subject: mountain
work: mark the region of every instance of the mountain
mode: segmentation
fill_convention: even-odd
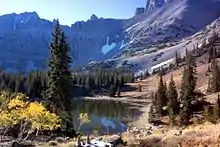
[[[145,10],[146,8],[146,11],[154,10],[153,9],[162,7],[165,3],[166,4],[168,0],[147,0],[146,6]]]
[[[36,12],[24,12],[26,13],[16,14],[14,13],[0,16],[0,48],[1,52],[0,57],[1,68],[2,67],[10,71],[20,69],[26,70],[38,68],[46,68],[46,61],[48,57],[49,45],[51,38],[51,34],[53,27],[53,22],[43,19],[38,16]],[[75,64],[81,64],[86,63],[90,60],[95,59],[105,59],[105,56],[110,50],[120,48],[121,42],[118,40],[122,40],[122,20],[110,19],[98,19],[98,17],[92,14],[91,19],[85,22],[81,21],[77,22],[70,27],[68,26],[61,26],[65,33],[72,49],[71,54],[76,58]]]
[[[145,8],[137,8],[134,16],[129,19],[110,19],[98,18],[94,13],[88,21],[79,21],[69,26],[61,26],[65,33],[70,44],[71,49],[71,53],[74,57],[74,65],[85,65],[91,61],[93,61],[88,65],[111,63],[109,66],[114,67],[122,65],[124,66],[124,62],[130,66],[130,57],[139,57],[139,54],[148,55],[152,50],[156,51],[162,48],[166,45],[177,44],[186,38],[196,33],[215,20],[220,16],[220,2],[216,0],[147,0]],[[51,38],[51,33],[54,23],[50,21],[40,18],[36,12],[25,12],[20,14],[9,14],[0,16],[0,67],[1,67],[9,71],[16,71],[21,70],[26,71],[39,68],[43,69],[47,68],[48,49]],[[135,71],[141,68],[144,68],[143,65],[134,62],[135,66]],[[143,62],[151,62],[148,60],[143,60]]]
[[[163,3],[162,7],[162,0],[148,0],[155,4],[155,8],[147,12],[136,17],[134,17],[129,20],[127,20],[126,25],[130,26],[125,30],[129,35],[129,37],[132,41],[131,46],[132,48],[151,44],[155,44],[178,41],[183,38],[191,35],[197,32],[216,19],[217,19],[220,14],[220,2],[211,0],[171,0],[167,3]]]
[[[200,45],[203,41],[208,39],[213,33],[211,30],[215,30],[217,27],[218,33],[220,29],[219,25],[220,25],[219,19],[220,13],[220,1],[198,0],[173,0],[171,1],[167,1],[163,6],[155,8],[151,10],[130,19],[125,22],[127,26],[125,30],[129,37],[130,41],[127,47],[119,53],[112,58],[104,62],[93,62],[86,68],[97,67],[95,68],[104,67],[112,68],[124,66],[131,68],[134,72],[143,71],[147,69],[150,71],[153,68],[170,63],[174,61],[173,59],[176,51],[180,52],[182,55],[185,54],[185,48],[191,49],[198,44]],[[193,37],[196,35],[198,37]],[[196,33],[200,33],[199,35]]]

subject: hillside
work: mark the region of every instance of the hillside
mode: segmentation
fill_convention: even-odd
[[[112,59],[104,62],[103,65],[110,63],[113,67],[117,67],[126,66],[131,67],[132,70],[138,75],[145,72],[145,70],[152,72],[153,69],[162,66],[166,66],[172,63],[174,63],[175,52],[177,52],[181,54],[181,56],[185,55],[185,52],[186,48],[190,50],[197,46],[201,48],[203,44],[207,43],[209,39],[213,36],[214,32],[219,32],[220,28],[220,18],[217,18],[217,19],[203,29],[199,31],[195,34],[188,37],[184,38],[177,42],[171,43],[167,43],[149,46],[150,47],[140,48],[128,49],[124,50],[121,54],[119,54]]]
[[[139,140],[142,145],[148,146],[152,146],[175,147],[180,145],[185,147],[196,146],[208,146],[210,147],[219,146],[219,136],[220,132],[218,128],[219,128],[219,124],[213,124],[204,119],[204,115],[203,112],[193,112],[193,116],[191,120],[193,123],[186,127],[182,127],[177,125],[173,126],[170,126],[168,116],[160,118],[166,123],[151,127],[147,124],[149,117],[148,118],[149,113],[150,105],[146,105],[142,110],[143,112],[142,116],[137,120],[129,124],[130,128],[124,133],[124,137],[131,142],[138,145]],[[212,93],[207,92],[208,84],[208,80],[211,74],[207,71],[210,64],[208,61],[208,54],[204,54],[196,58],[197,67],[196,69],[197,73],[196,75],[197,79],[196,86],[196,91],[202,93],[203,96],[199,98],[203,98],[205,102],[211,103],[211,106],[215,104],[218,98],[218,92]],[[130,85],[138,87],[140,84],[142,88],[142,92],[135,91],[123,93],[123,95],[131,97],[140,97],[148,99],[152,92],[156,92],[159,81],[159,76],[155,75],[136,82]],[[163,80],[168,84],[170,80],[170,76],[172,75],[176,85],[177,91],[180,92],[181,85],[182,81],[183,71],[183,67],[169,71],[163,76]]]

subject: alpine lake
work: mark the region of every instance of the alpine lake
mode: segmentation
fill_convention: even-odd
[[[138,119],[138,117],[143,113],[139,110],[143,107],[144,103],[131,103],[118,101],[100,100],[80,100],[73,103],[75,103],[73,109],[72,108],[72,113],[74,117],[74,123],[75,129],[82,133],[86,135],[108,135],[117,133],[121,133],[127,130],[128,124]],[[79,114],[83,114],[83,113],[88,115],[89,121],[88,123],[80,123],[79,119]]]

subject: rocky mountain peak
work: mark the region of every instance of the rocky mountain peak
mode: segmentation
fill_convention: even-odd
[[[26,20],[26,21],[36,19],[40,19],[40,18],[36,12],[23,12],[25,13],[21,13],[17,15],[18,20],[19,19]]]
[[[92,14],[91,18],[90,16],[90,20],[98,20],[99,19],[95,14]]]
[[[138,7],[140,8],[136,8],[135,15],[136,16],[144,13],[145,12],[145,8],[143,7]]]
[[[152,10],[156,8],[162,7],[168,0],[147,0],[146,9],[146,11]]]

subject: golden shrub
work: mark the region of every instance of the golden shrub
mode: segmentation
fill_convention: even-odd
[[[7,106],[8,106],[9,109],[22,109],[26,107],[27,105],[27,103],[23,101],[18,98],[16,98],[11,100],[10,100]]]
[[[24,130],[30,131],[36,129],[41,130],[51,130],[55,129],[60,126],[61,121],[60,117],[46,110],[42,103],[38,102],[25,102],[25,95],[21,94],[17,94],[19,95],[15,95],[6,103],[6,107],[1,107],[0,105],[0,128],[7,128],[12,127],[17,124],[23,123],[27,123],[30,124],[25,126],[29,127]],[[1,95],[0,93],[0,98],[3,97],[2,93]],[[0,101],[1,103],[1,98]]]
[[[90,122],[90,120],[87,113],[80,113],[80,114],[79,118],[82,124],[85,124]]]

